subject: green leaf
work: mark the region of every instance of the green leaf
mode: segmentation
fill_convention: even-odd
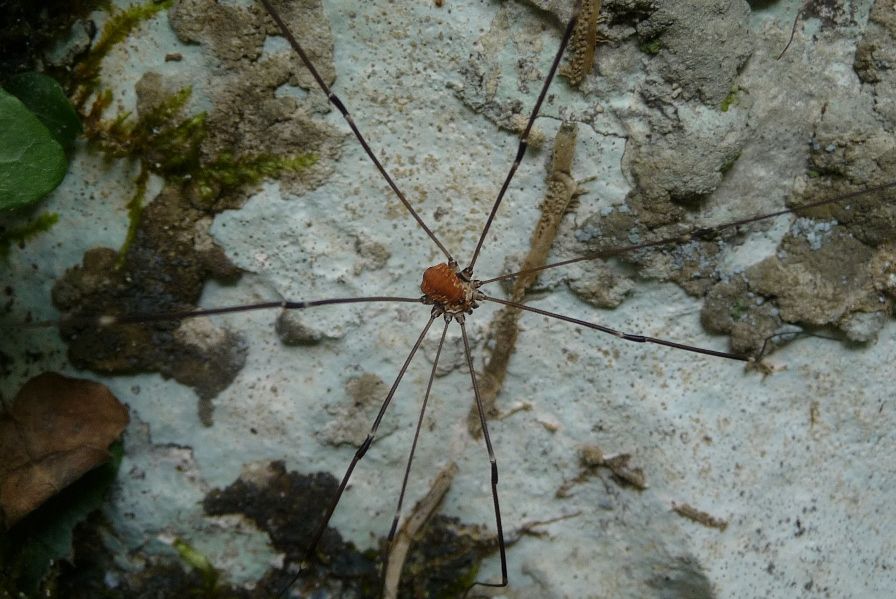
[[[197,549],[183,540],[179,538],[174,541],[173,546],[183,560],[202,575],[206,586],[210,590],[215,588],[217,584],[218,573],[208,558]]]
[[[57,187],[66,173],[67,163],[63,149],[47,128],[19,99],[0,89],[0,184],[0,210],[12,210],[24,207],[35,202]]]
[[[69,101],[61,87],[53,78],[38,72],[27,72],[15,76],[8,80],[4,87],[6,91],[15,96],[46,126],[59,144],[68,149],[72,147],[76,138],[82,131],[82,125],[74,108]]]

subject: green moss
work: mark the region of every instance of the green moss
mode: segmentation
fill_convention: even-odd
[[[73,84],[76,88],[80,88],[75,95],[75,105],[80,107],[92,91],[98,87],[101,62],[113,47],[127,38],[130,34],[140,23],[169,8],[173,5],[173,0],[165,0],[161,2],[150,2],[134,5],[112,15],[103,28],[98,40],[81,63],[74,69]]]
[[[735,104],[737,97],[738,88],[735,85],[731,90],[727,96],[723,99],[720,105],[720,110],[723,112],[727,112],[731,106]]]
[[[734,165],[742,153],[738,152],[722,164],[719,168],[719,172],[723,174],[727,173]]]
[[[197,549],[190,545],[186,542],[178,538],[173,543],[173,547],[178,553],[181,559],[202,576],[206,593],[213,592],[217,586],[218,580],[218,572],[213,566],[208,558]]]
[[[184,88],[162,99],[153,107],[134,119],[130,113],[122,113],[106,122],[98,117],[109,103],[112,97],[105,93],[99,94],[86,120],[86,135],[89,141],[109,158],[135,160],[140,162],[141,169],[136,182],[136,189],[127,205],[130,218],[128,234],[120,253],[122,262],[139,226],[149,173],[157,174],[169,182],[192,187],[204,201],[210,201],[223,194],[286,172],[295,172],[315,164],[318,157],[308,154],[278,156],[270,154],[238,156],[225,152],[210,159],[203,159],[200,148],[208,133],[206,113],[185,115],[185,108],[191,96],[191,88]]]
[[[735,321],[740,321],[744,317],[748,310],[748,306],[742,301],[738,300],[729,308],[729,314],[731,318]]]
[[[309,154],[286,156],[279,156],[263,154],[238,159],[227,153],[218,156],[214,161],[207,165],[198,173],[197,180],[199,192],[205,200],[221,193],[235,189],[245,185],[255,184],[265,178],[274,177],[283,172],[296,171],[309,167],[316,163],[317,157]]]
[[[136,180],[136,187],[133,195],[126,205],[129,219],[127,232],[116,262],[116,267],[121,267],[124,263],[128,248],[130,247],[136,236],[143,211],[144,205],[143,201],[145,197],[149,173],[143,164]]]
[[[109,90],[98,90],[101,62],[115,45],[125,40],[139,24],[173,5],[173,0],[135,5],[111,16],[88,55],[76,68],[73,80],[75,89],[74,102],[83,116],[86,137],[91,146],[98,149],[109,159],[128,159],[140,162],[140,173],[136,181],[136,188],[127,205],[129,216],[129,230],[120,253],[120,265],[138,230],[149,173],[157,174],[170,183],[188,186],[203,200],[210,201],[225,193],[287,171],[297,171],[316,163],[317,157],[310,155],[277,156],[266,154],[240,156],[224,153],[208,158],[201,155],[201,147],[208,134],[206,113],[186,115],[185,110],[192,93],[191,88],[184,88],[157,102],[154,106],[135,117],[129,112],[120,113],[110,120],[103,120],[103,114],[113,101]],[[96,91],[95,98],[86,113],[83,108],[87,98]]]
[[[23,244],[40,234],[49,230],[56,224],[59,218],[58,213],[43,213],[26,223],[19,226],[0,231],[0,258],[6,257],[12,244]]]
[[[256,183],[266,177],[274,177],[283,172],[300,170],[314,164],[318,158],[309,154],[280,156],[262,154],[236,157],[226,151],[207,161],[201,160],[200,147],[208,134],[205,112],[183,117],[184,109],[191,95],[191,88],[184,88],[166,98],[137,119],[132,119],[129,112],[119,115],[109,122],[89,123],[87,135],[109,158],[131,158],[143,160],[147,169],[167,179],[186,183],[192,181],[197,184],[204,198],[248,184]]]
[[[133,120],[128,112],[118,115],[109,122],[89,122],[87,136],[109,158],[132,158],[146,160],[148,169],[164,177],[184,176],[199,169],[199,145],[207,135],[205,113],[182,118],[183,110],[191,95],[191,88],[185,88],[164,99],[155,107]]]
[[[653,39],[644,41],[639,44],[639,49],[643,52],[647,54],[654,55],[658,54],[661,50],[663,46],[658,37]]]

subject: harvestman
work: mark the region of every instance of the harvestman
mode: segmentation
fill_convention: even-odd
[[[448,260],[425,270],[421,287],[424,303],[433,305],[431,316],[400,370],[365,439],[357,450],[340,483],[338,489],[307,550],[305,562],[310,560],[348,483],[355,466],[364,456],[374,440],[383,417],[403,376],[434,321],[441,316],[445,321],[410,452],[396,512],[388,537],[387,546],[391,545],[396,532],[413,457],[429,394],[448,326],[454,320],[461,328],[465,356],[469,370],[484,440],[491,467],[491,486],[501,565],[501,582],[474,582],[483,586],[503,587],[508,584],[506,552],[498,491],[498,466],[490,437],[471,354],[465,319],[483,301],[492,301],[563,320],[616,336],[627,341],[655,343],[698,353],[745,361],[750,359],[739,355],[675,343],[670,341],[622,332],[596,324],[488,296],[479,290],[484,283],[473,278],[474,267],[492,223],[515,173],[527,150],[529,135],[573,32],[581,6],[581,1],[576,3],[560,44],[525,128],[521,135],[516,155],[491,209],[468,265],[460,271],[457,261],[416,212],[374,154],[342,101],[330,90],[286,24],[268,0],[260,0],[330,102],[342,114],[358,141],[403,205]],[[301,576],[301,569],[280,593],[282,594]]]
[[[425,271],[422,286],[423,298],[378,296],[295,302],[270,302],[169,314],[137,315],[101,320],[98,324],[106,326],[116,323],[161,321],[270,308],[293,310],[339,304],[385,302],[423,303],[432,306],[429,320],[408,355],[379,410],[367,437],[357,450],[343,477],[338,490],[306,551],[305,563],[310,561],[357,463],[369,449],[396,390],[410,363],[437,318],[443,318],[444,324],[420,412],[388,541],[394,538],[401,513],[411,465],[440,354],[450,322],[456,321],[460,327],[465,355],[491,466],[491,487],[501,564],[501,582],[476,582],[480,585],[500,587],[508,585],[507,565],[498,491],[498,468],[480,398],[479,389],[471,354],[465,319],[482,301],[514,306],[520,309],[613,335],[627,341],[657,344],[692,352],[728,359],[749,362],[757,358],[682,344],[667,340],[622,332],[590,322],[496,298],[481,291],[486,285],[517,276],[521,271],[478,281],[474,276],[474,267],[500,205],[528,146],[528,137],[557,69],[575,24],[581,2],[577,2],[553,62],[520,139],[517,153],[484,225],[471,259],[463,268],[418,214],[379,161],[356,125],[342,101],[330,90],[276,11],[267,0],[261,1],[330,101],[341,113],[369,157],[400,201],[445,257],[446,261]],[[583,261],[604,258],[649,247],[681,243],[690,239],[709,238],[725,230],[793,212],[789,209],[692,231],[688,234],[646,243],[611,249],[600,253],[563,260],[535,270],[544,270]],[[849,196],[818,201],[802,207],[806,208],[855,197],[857,193]],[[301,569],[281,592],[286,592],[301,574]],[[878,188],[893,187],[896,183]]]
[[[397,508],[388,537],[387,551],[395,536],[407,487],[409,474],[432,385],[448,326],[454,320],[461,329],[464,350],[491,470],[491,488],[501,565],[501,582],[477,582],[473,585],[500,587],[508,585],[506,554],[498,491],[498,467],[487,424],[471,354],[465,320],[483,301],[494,302],[616,336],[626,341],[657,344],[695,353],[750,363],[763,356],[748,356],[687,345],[668,340],[624,332],[586,321],[490,296],[481,290],[484,285],[511,278],[521,274],[599,258],[604,258],[648,247],[682,243],[690,240],[713,237],[723,231],[792,212],[784,210],[731,222],[720,226],[698,229],[687,234],[561,261],[536,269],[508,274],[482,281],[474,278],[474,268],[497,212],[528,146],[529,135],[574,29],[581,7],[580,0],[576,3],[549,71],[520,138],[516,155],[488,215],[469,263],[462,270],[455,258],[414,209],[375,155],[340,98],[332,92],[269,0],[260,0],[330,102],[341,114],[368,156],[399,200],[447,260],[426,270],[421,287],[424,295],[419,301],[432,306],[430,318],[407,357],[381,406],[365,439],[355,453],[325,514],[306,551],[305,564],[310,561],[357,464],[370,447],[397,388],[409,365],[435,320],[442,316],[444,323],[406,465]],[[288,302],[236,307],[233,311],[279,306],[290,310],[328,304],[385,301],[416,301],[410,298],[370,297],[326,300],[315,302]],[[285,593],[302,573],[301,569],[280,593]],[[836,200],[826,199],[803,206],[809,208]],[[202,311],[201,314],[220,313],[229,309]],[[836,201],[859,195],[855,193]]]

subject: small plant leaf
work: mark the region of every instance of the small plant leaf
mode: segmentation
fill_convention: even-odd
[[[63,149],[47,128],[21,101],[4,90],[0,90],[0,182],[0,210],[15,210],[32,204],[57,187],[67,171],[67,161]]]
[[[74,108],[69,101],[61,87],[53,78],[38,72],[27,72],[15,76],[8,80],[4,86],[5,90],[20,100],[47,128],[56,140],[63,148],[68,149],[72,147],[76,138],[82,131],[82,125]]]

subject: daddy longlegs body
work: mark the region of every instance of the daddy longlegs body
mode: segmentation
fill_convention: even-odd
[[[503,417],[488,422],[500,472],[502,518],[507,537],[524,522],[578,514],[543,527],[546,537],[525,536],[507,552],[513,596],[778,595],[821,588],[833,593],[884,594],[894,528],[888,504],[894,442],[888,376],[895,350],[891,323],[863,346],[814,337],[800,338],[767,357],[774,373],[745,372],[741,363],[615,340],[551,319],[527,314],[497,406]],[[608,13],[611,42],[598,48],[598,64],[578,92],[559,79],[553,83],[535,126],[548,141],[527,151],[487,237],[473,277],[482,280],[517,269],[503,257],[524,255],[544,190],[544,168],[559,118],[581,122],[573,174],[584,191],[563,223],[551,261],[577,255],[593,231],[587,217],[622,205],[634,179],[647,128],[668,125],[671,113],[687,129],[696,113],[714,111],[719,119],[742,119],[748,132],[713,192],[686,210],[686,222],[703,227],[773,212],[809,180],[807,162],[813,140],[867,135],[869,121],[888,128],[874,106],[873,85],[860,86],[852,66],[855,47],[865,28],[868,6],[807,23],[781,61],[776,61],[798,8],[795,3],[742,16],[754,38],[751,57],[734,71],[735,92],[726,111],[707,107],[715,92],[686,81],[650,82],[665,50],[632,30],[648,13]],[[231,485],[244,464],[285,458],[288,469],[341,475],[355,448],[334,445],[344,434],[360,442],[378,412],[380,397],[356,419],[344,389],[350,380],[372,373],[389,387],[431,310],[411,303],[319,308],[300,313],[317,345],[283,349],[271,332],[275,315],[254,312],[228,317],[223,326],[239,331],[248,346],[247,366],[214,401],[213,427],[199,427],[194,391],[152,375],[109,379],[134,416],[120,483],[105,512],[134,564],[171,551],[165,538],[185,537],[237,584],[258,580],[268,566],[248,556],[273,556],[265,535],[244,522],[206,516],[199,504],[210,488]],[[515,153],[515,135],[505,130],[529,114],[571,9],[554,16],[517,3],[456,3],[442,6],[377,3],[302,7],[331,24],[336,56],[334,89],[415,209],[464,267]],[[310,191],[290,180],[265,183],[240,210],[218,216],[211,232],[235,263],[249,273],[237,287],[207,286],[201,306],[238,305],[279,298],[300,300],[384,294],[416,297],[422,270],[445,259],[399,204],[300,65],[293,68],[299,84],[280,87],[317,121],[335,127],[344,140],[325,184]],[[439,360],[447,372],[436,378],[405,506],[424,493],[437,469],[450,458],[461,466],[441,510],[495,532],[490,470],[482,443],[470,434],[466,421],[473,397],[460,334],[454,329]],[[406,374],[373,443],[333,515],[331,525],[361,546],[373,546],[388,531],[413,429],[436,349],[429,338]],[[652,262],[618,311],[596,310],[567,289],[582,265],[546,270],[529,302],[542,309],[726,353],[728,340],[702,332],[698,314],[702,303],[663,280]],[[38,240],[12,257],[11,316],[53,319],[37,299],[73,261],[54,256],[35,267],[33,281],[20,276],[49,248],[90,247],[67,232],[61,238]],[[555,491],[579,473],[577,449],[595,444],[608,453],[630,452],[650,485],[642,493],[619,485],[606,473],[575,486],[566,500]],[[711,266],[729,276],[772,254],[795,217],[785,215],[729,238],[726,257]],[[39,367],[78,372],[63,362],[59,340],[27,328],[11,345],[43,353]],[[475,371],[489,350],[489,304],[483,303],[466,321]],[[184,46],[185,65],[158,63],[156,69],[176,78],[176,68],[224,62],[208,36],[196,35],[199,46]],[[686,503],[730,523],[723,533],[677,515],[672,506]],[[5,398],[38,364],[14,358],[2,390]],[[150,48],[173,44],[163,17],[142,34]],[[269,24],[265,54],[296,62],[288,47]],[[498,553],[482,564],[477,580],[502,582]],[[213,99],[214,86],[197,77],[195,95]],[[64,187],[50,201],[61,210],[72,200]],[[859,118],[837,116],[846,104],[865,108]],[[297,12],[286,12],[287,27],[301,29]],[[723,149],[731,128],[713,128]],[[807,331],[838,338],[837,331],[814,326]],[[686,178],[698,163],[671,173]],[[802,223],[807,236],[825,234]],[[160,481],[177,479],[178,493]],[[257,5],[244,14],[260,20]],[[134,80],[119,84],[130,95]]]

